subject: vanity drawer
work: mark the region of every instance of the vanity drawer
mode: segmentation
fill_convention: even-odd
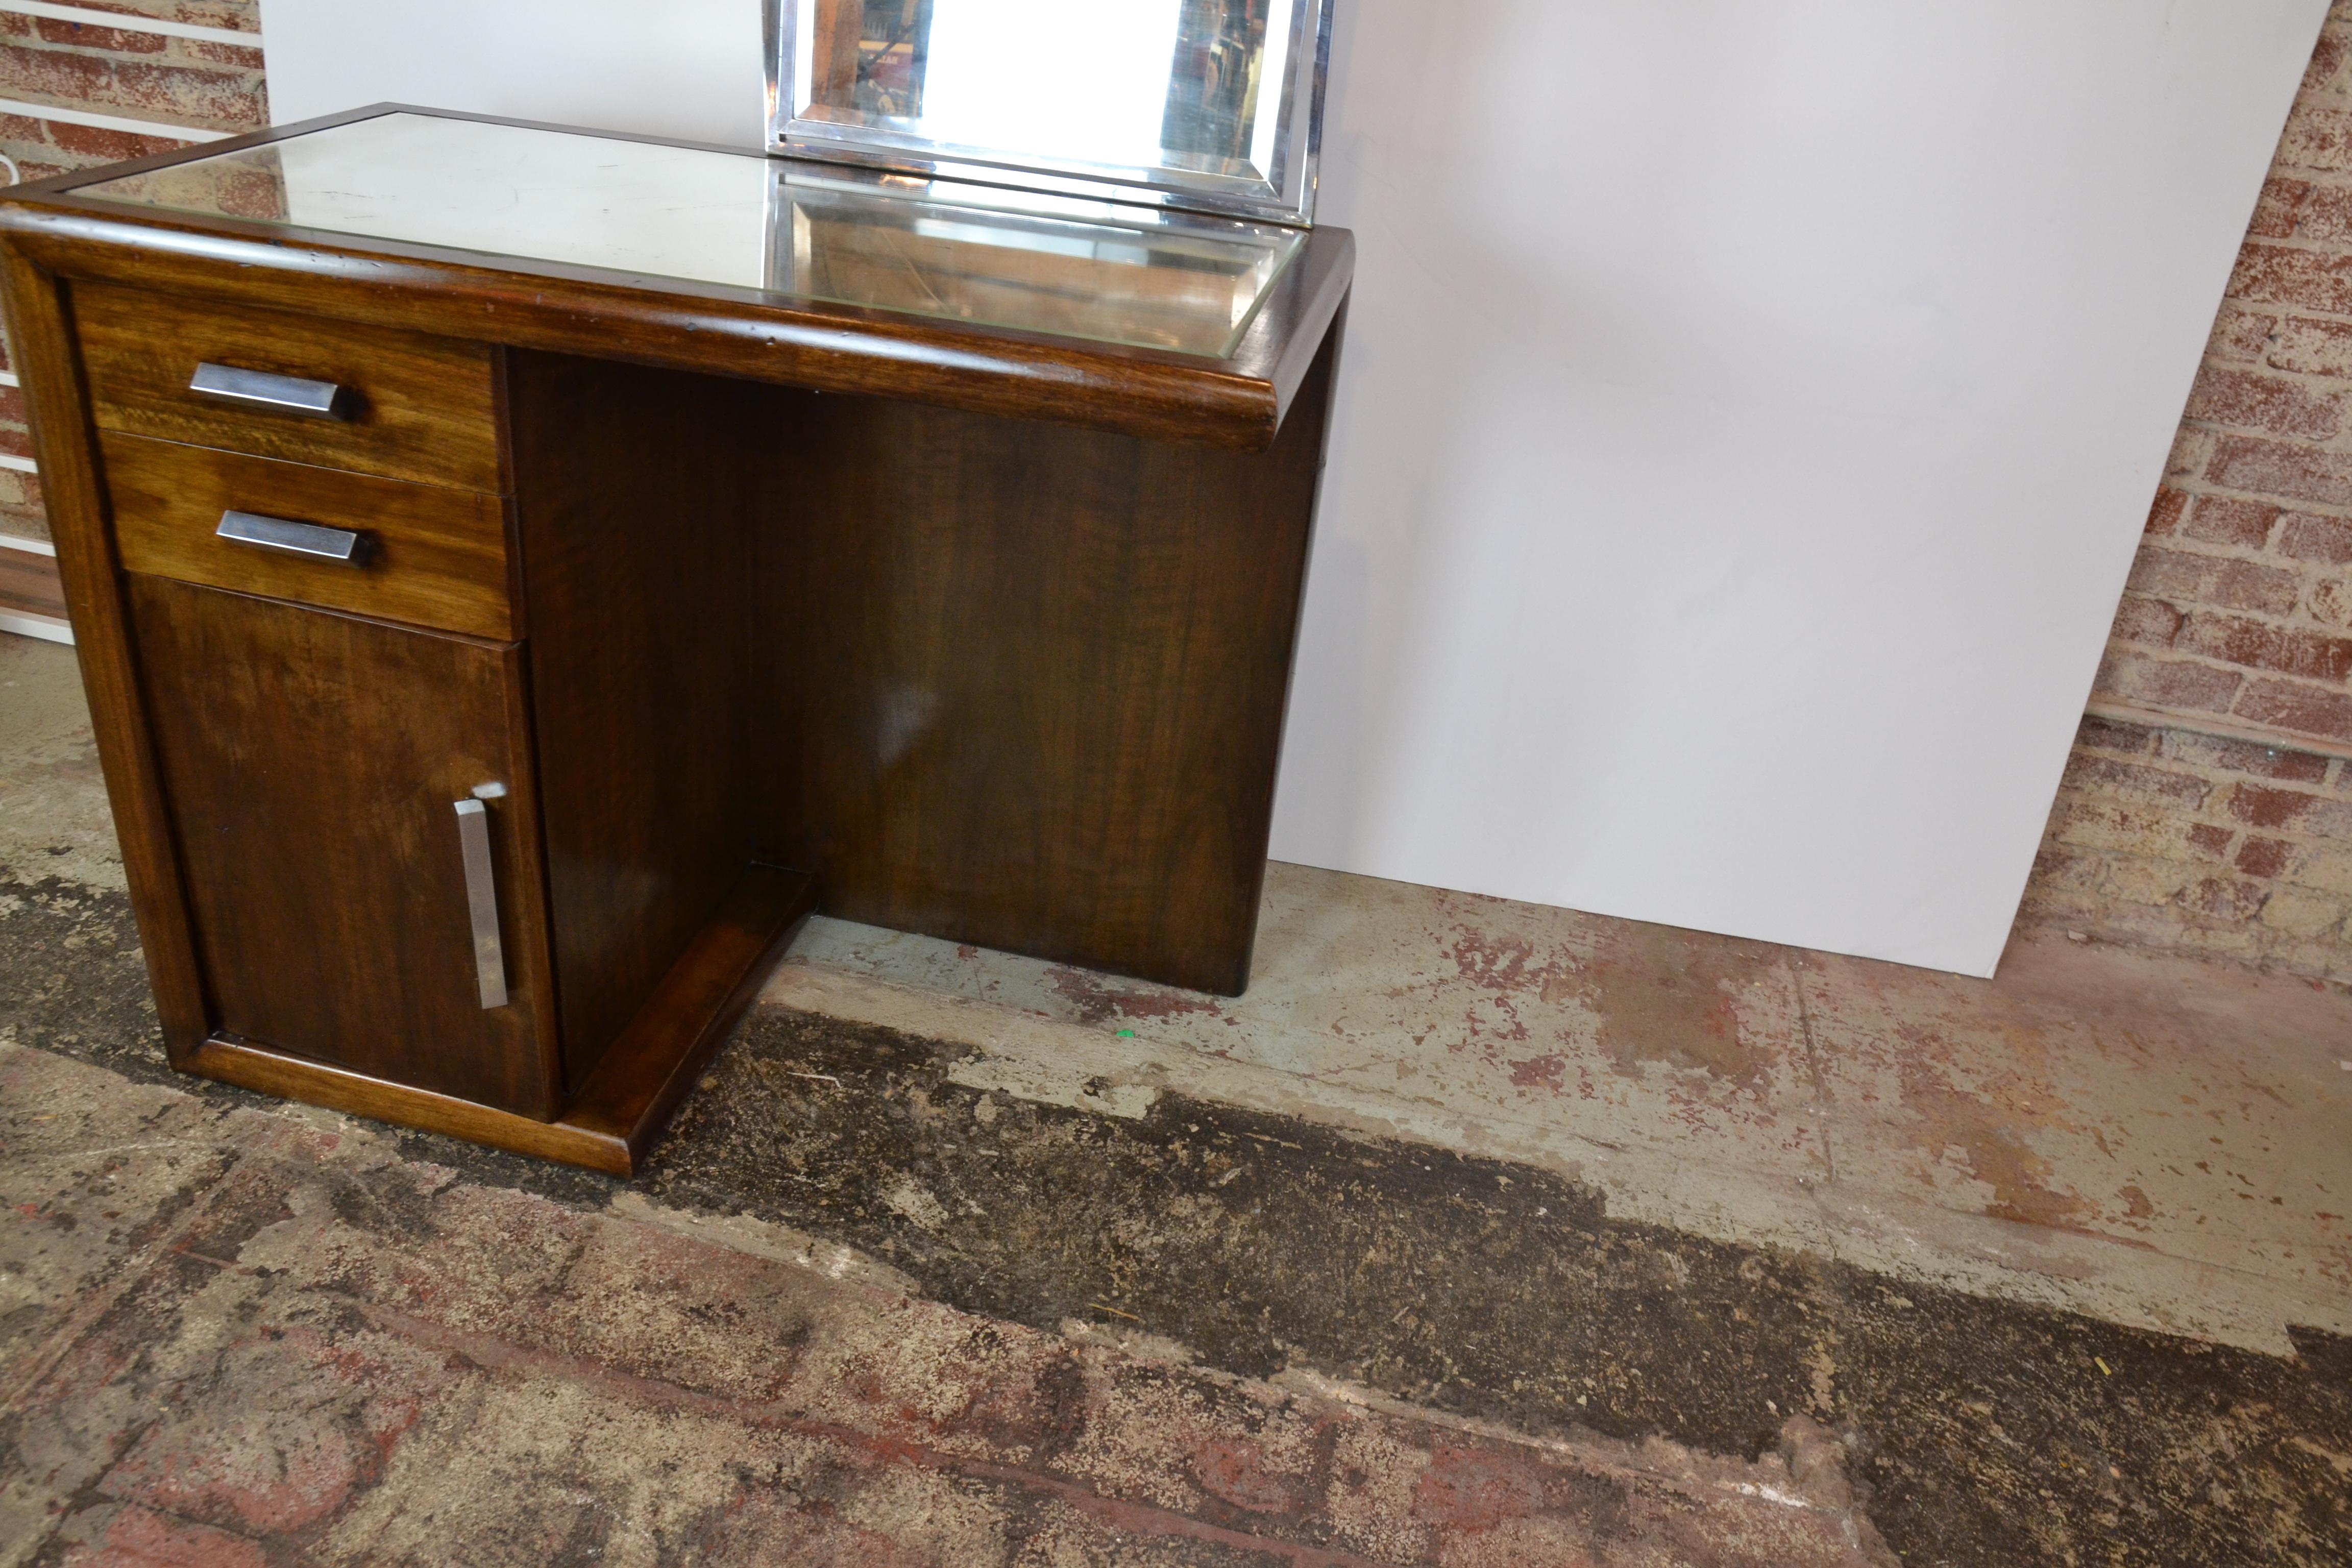
[[[95,423],[100,427],[381,476],[489,491],[504,489],[498,448],[493,351],[487,344],[152,293],[102,283],[74,285],[72,298]],[[341,391],[331,411],[308,413],[191,388],[200,366],[298,380]]]
[[[121,564],[131,571],[500,640],[519,636],[519,617],[512,613],[503,500],[491,494],[376,478],[103,431],[100,452]],[[225,514],[246,514],[232,531],[268,537],[272,521],[358,535],[349,560],[316,555],[221,535]]]

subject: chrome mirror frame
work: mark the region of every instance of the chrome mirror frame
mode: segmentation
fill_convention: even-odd
[[[1169,165],[1041,156],[1018,150],[954,143],[885,125],[856,124],[805,115],[806,64],[796,58],[803,15],[813,15],[816,0],[766,0],[764,17],[769,153],[825,159],[931,177],[1012,186],[1063,195],[1147,205],[1309,227],[1316,201],[1332,15],[1338,0],[1296,0],[1270,161],[1265,178],[1205,173]]]

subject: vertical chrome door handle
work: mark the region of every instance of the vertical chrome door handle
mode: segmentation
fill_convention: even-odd
[[[480,1000],[484,1010],[505,1006],[509,1000],[486,805],[481,798],[466,798],[455,803]]]

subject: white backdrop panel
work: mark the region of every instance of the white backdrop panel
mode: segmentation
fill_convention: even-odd
[[[1984,974],[1998,959],[2208,327],[2327,0],[1340,0],[1320,216],[1356,229],[1362,249],[1276,813],[1275,854],[1296,861]],[[761,128],[757,0],[626,7],[614,1],[263,0],[273,111],[288,120],[384,98],[755,145]]]

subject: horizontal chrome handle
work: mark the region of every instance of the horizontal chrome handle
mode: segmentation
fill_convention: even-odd
[[[226,402],[304,416],[341,420],[351,418],[353,399],[349,391],[337,384],[204,363],[199,364],[188,386],[192,392]]]
[[[478,797],[455,802],[480,1005],[486,1010],[506,1005],[509,1001],[486,805]]]
[[[367,536],[359,532],[236,510],[226,510],[215,531],[217,537],[256,546],[352,565],[362,565],[367,551]]]

